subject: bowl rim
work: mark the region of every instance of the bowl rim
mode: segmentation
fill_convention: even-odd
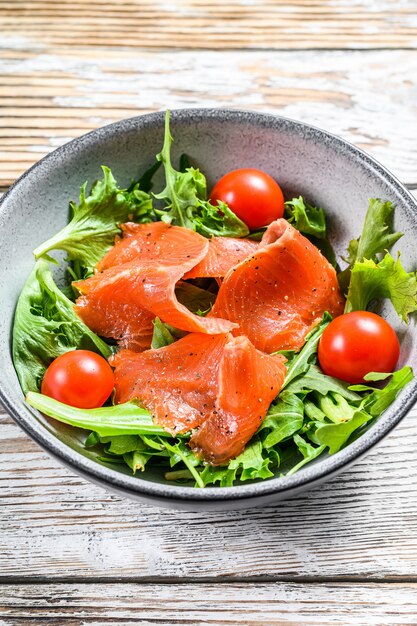
[[[84,477],[132,497],[146,497],[174,502],[214,502],[248,500],[252,498],[277,495],[286,496],[330,476],[348,466],[373,447],[395,427],[411,409],[417,398],[417,382],[415,378],[403,391],[395,407],[390,406],[370,429],[348,446],[337,453],[306,467],[292,476],[276,477],[262,481],[228,487],[207,487],[203,489],[160,483],[122,473],[89,458],[61,441],[39,422],[39,413],[24,403],[23,394],[19,401],[4,385],[0,378],[0,402],[8,413],[31,438],[65,465]],[[187,123],[212,119],[218,122],[246,123],[267,128],[295,130],[325,143],[332,143],[335,150],[346,152],[363,167],[382,179],[402,197],[406,206],[417,216],[417,202],[402,183],[375,159],[359,148],[338,136],[312,125],[276,114],[236,109],[210,108],[189,108],[171,110],[171,122]],[[18,178],[0,200],[0,215],[16,188],[32,173],[57,159],[63,160],[74,146],[81,147],[129,131],[139,132],[148,127],[163,127],[165,112],[160,111],[123,119],[98,128],[73,139],[49,153],[33,165]]]

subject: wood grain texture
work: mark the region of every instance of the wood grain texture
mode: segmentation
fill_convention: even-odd
[[[413,131],[417,126],[417,51],[319,52],[254,52],[178,51],[174,54],[166,52],[76,49],[62,51],[55,49],[24,52],[24,40],[18,54],[0,53],[0,186],[6,186],[39,158],[61,144],[96,127],[127,117],[165,108],[204,107],[240,108],[272,112],[319,126],[337,134],[368,151],[407,184],[417,182],[417,145]]]
[[[236,512],[193,513],[164,510],[118,498],[74,475],[42,451],[4,413],[0,421],[0,528],[0,574],[2,582],[29,580],[75,580],[80,577],[107,580],[154,581],[295,580],[407,580],[417,581],[417,430],[415,426],[417,413],[415,409],[379,446],[349,471],[307,494],[269,507]]]
[[[378,585],[366,584],[304,585],[281,583],[283,584],[163,585],[114,584],[110,585],[46,585],[25,587],[5,586],[0,589],[0,626],[18,626],[29,623],[44,624],[51,626],[101,626],[105,624],[122,624],[131,626],[161,624],[172,626],[176,624],[191,624],[195,626],[204,626],[220,624],[252,626],[324,626],[349,624],[349,626],[411,626],[416,624],[415,617],[417,613],[417,584]]]
[[[89,2],[65,0],[58,2],[54,0],[0,0],[0,30],[13,41],[25,38],[29,47],[44,47],[54,45],[80,45],[109,47],[120,46],[159,48],[260,48],[283,49],[328,48],[417,47],[417,25],[414,0],[377,0],[323,0],[319,1],[299,0],[229,0],[225,3],[220,0],[118,0],[110,2],[103,0],[93,0]]]

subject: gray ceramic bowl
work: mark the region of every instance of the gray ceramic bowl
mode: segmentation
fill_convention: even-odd
[[[82,445],[83,433],[43,417],[25,405],[11,359],[11,333],[14,310],[19,293],[33,265],[32,249],[66,224],[69,199],[76,199],[80,185],[86,180],[92,181],[100,175],[100,164],[111,166],[119,183],[125,184],[151,164],[162,143],[164,114],[158,113],[125,120],[92,132],[61,147],[40,161],[19,179],[2,200],[0,211],[0,282],[1,304],[0,329],[0,400],[19,425],[40,445],[75,472],[121,495],[175,508],[202,509],[235,509],[271,502],[310,488],[347,467],[379,441],[403,418],[416,399],[417,382],[411,383],[381,418],[362,437],[340,452],[309,465],[293,476],[227,488],[207,488],[203,490],[169,484],[149,473],[134,477],[98,463]],[[358,236],[370,196],[388,199],[396,204],[395,228],[406,233],[400,243],[403,264],[410,269],[417,266],[417,248],[414,244],[417,233],[417,204],[404,187],[386,170],[363,152],[339,138],[307,125],[275,116],[248,112],[217,110],[183,110],[172,113],[172,132],[175,139],[174,156],[186,152],[198,163],[207,175],[209,185],[227,171],[240,167],[256,167],[268,172],[279,181],[287,197],[302,194],[325,209],[329,218],[332,238],[337,249],[342,251],[351,237]],[[416,332],[413,323],[400,330],[402,348],[401,365],[408,362],[417,370]],[[398,322],[388,309],[385,316],[398,330]]]

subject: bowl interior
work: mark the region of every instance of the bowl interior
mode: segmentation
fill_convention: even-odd
[[[207,176],[209,188],[223,173],[241,167],[256,167],[268,172],[280,183],[287,198],[302,194],[311,202],[324,208],[328,217],[332,242],[339,253],[344,251],[350,239],[359,235],[370,197],[392,200],[396,205],[395,228],[405,233],[399,244],[403,264],[410,270],[417,266],[417,249],[414,243],[416,232],[416,204],[403,187],[388,173],[370,158],[340,139],[308,126],[273,116],[232,111],[198,110],[172,112],[171,131],[175,140],[173,146],[173,164],[184,151]],[[25,429],[53,452],[62,458],[63,443],[71,449],[74,466],[93,454],[83,448],[84,433],[40,416],[23,404],[23,397],[11,360],[11,332],[16,301],[33,264],[32,250],[67,223],[69,200],[77,200],[80,185],[86,180],[92,182],[101,175],[100,165],[110,166],[119,183],[126,186],[152,164],[162,145],[163,133],[163,113],[126,120],[98,130],[70,143],[51,154],[26,173],[3,200],[0,213],[0,292],[2,296],[0,323],[0,384],[3,401]],[[408,327],[400,324],[388,306],[383,315],[399,332],[402,346],[400,366],[407,363],[417,368],[416,334],[413,320]],[[370,429],[388,430],[398,411],[410,406],[415,389],[414,382],[386,413],[380,423]],[[125,476],[131,488],[140,490],[145,481],[163,482],[162,476],[147,471],[140,479]],[[307,465],[298,475],[292,477],[294,485],[301,484],[314,469]],[[368,442],[357,449],[356,456],[376,439],[367,432]],[[272,479],[276,491],[287,479]],[[317,465],[327,463],[326,459],[317,459]],[[108,476],[119,470],[106,470]],[[346,449],[335,456],[346,455]],[[232,489],[246,489],[248,485]]]

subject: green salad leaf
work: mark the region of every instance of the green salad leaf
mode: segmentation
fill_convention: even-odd
[[[133,402],[93,409],[83,409],[72,407],[39,393],[29,392],[26,397],[26,402],[43,413],[61,422],[77,427],[94,431],[101,437],[109,437],[117,435],[156,435],[164,437],[170,437],[169,433],[154,423],[150,413]]]
[[[333,454],[339,451],[342,446],[346,443],[355,430],[373,418],[372,416],[363,411],[355,411],[349,420],[335,423],[322,425],[316,430],[315,435],[316,441],[324,446],[329,448],[329,453]]]
[[[408,315],[417,310],[417,278],[415,272],[407,272],[401,263],[399,255],[395,260],[388,251],[392,246],[403,234],[398,232],[393,232],[392,225],[394,208],[391,202],[383,202],[378,199],[370,198],[361,237],[350,242],[346,260],[349,264],[347,268],[339,274],[339,281],[342,292],[347,293],[345,313],[360,310],[366,310],[373,301],[383,298],[390,299],[398,315],[403,321],[408,322]]]
[[[351,277],[348,295],[345,308],[346,313],[358,310],[366,310],[371,301],[381,298],[386,298],[391,301],[397,313],[402,320],[407,322],[409,314],[417,310],[417,280],[415,272],[407,272],[402,265],[399,258],[395,259],[387,252],[383,259],[377,263],[371,260],[356,261],[351,271]]]
[[[291,467],[286,473],[287,476],[293,475],[295,473],[305,465],[315,459],[319,456],[324,452],[326,446],[323,445],[316,447],[307,442],[304,438],[299,435],[295,435],[293,440],[299,452],[302,455],[303,459]]]
[[[302,399],[295,394],[286,390],[277,398],[276,402],[272,404],[265,419],[258,430],[258,433],[266,430],[269,431],[263,441],[264,448],[268,449],[287,439],[296,433],[302,428],[304,421],[304,404]]]
[[[356,393],[349,389],[349,384],[336,378],[325,375],[317,365],[311,364],[303,376],[297,378],[286,387],[286,391],[294,394],[299,393],[306,393],[310,391],[315,391],[323,395],[325,395],[330,392],[336,393],[348,400],[354,401],[360,401],[361,397]]]
[[[64,250],[67,254],[69,260],[79,262],[86,270],[86,275],[91,274],[94,267],[114,243],[115,236],[120,233],[119,224],[132,219],[141,222],[151,221],[153,214],[152,200],[148,193],[141,190],[137,184],[127,190],[119,188],[109,168],[103,165],[103,179],[95,182],[92,187],[89,195],[87,195],[87,182],[82,185],[78,204],[71,203],[72,217],[68,225],[47,241],[34,250],[35,258],[48,257],[48,253],[53,250]]]
[[[72,303],[60,290],[55,283],[47,261],[41,258],[36,264],[25,284],[20,295],[16,309],[13,330],[13,360],[22,388],[24,392],[38,390],[45,371],[53,359],[68,351],[76,349],[86,349],[101,353],[106,358],[111,355],[111,348],[89,329],[74,312]]]
[[[173,139],[170,133],[169,122],[170,116],[167,110],[165,121],[165,133],[162,151],[157,155],[157,159],[164,165],[166,187],[154,197],[162,201],[164,205],[162,209],[155,209],[156,213],[161,220],[168,223],[189,228],[207,237],[216,236],[243,237],[250,233],[248,228],[229,208],[225,203],[219,202],[217,206],[212,205],[207,199],[207,188],[205,176],[199,170],[189,166],[182,172],[174,169],[171,162],[171,147]]]
[[[322,253],[333,266],[337,267],[336,255],[328,238],[325,212],[322,208],[311,205],[301,196],[285,202],[285,211],[284,216],[296,229],[309,238],[314,245],[319,248]]]
[[[358,239],[351,240],[349,245],[347,261],[351,267],[357,261],[361,262],[365,259],[376,261],[379,254],[384,252],[392,247],[396,241],[402,237],[402,233],[392,231],[392,226],[394,207],[392,203],[388,201],[384,202],[375,198],[370,198],[369,204],[364,223],[362,233]]]
[[[307,372],[313,359],[314,359],[321,336],[332,319],[328,313],[325,313],[320,324],[313,328],[312,330],[306,338],[306,342],[300,352],[292,359],[288,362],[287,372],[282,389],[286,387],[297,377]]]
[[[175,338],[165,324],[157,317],[153,321],[154,328],[151,345],[152,349],[158,349],[169,345],[175,342]]]
[[[366,409],[372,416],[377,417],[390,406],[397,396],[400,391],[413,379],[413,372],[410,366],[404,366],[403,368],[393,373],[391,379],[385,387],[381,389],[373,389],[370,394],[363,403],[364,409]]]
[[[284,217],[298,230],[302,233],[307,235],[311,235],[319,239],[325,239],[327,234],[326,231],[326,217],[323,209],[307,203],[303,197],[299,197],[285,202],[285,212]]]

